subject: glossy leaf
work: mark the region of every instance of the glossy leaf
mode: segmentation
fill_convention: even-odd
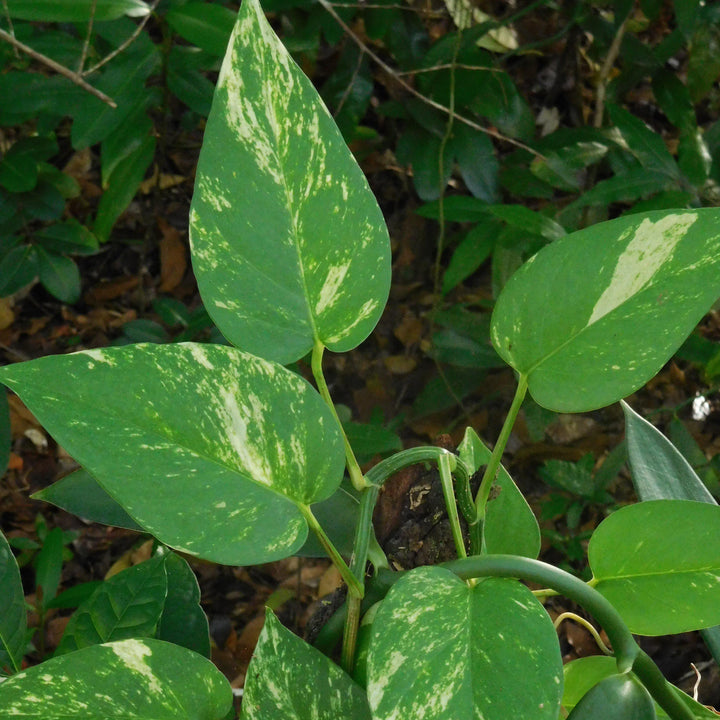
[[[70,258],[38,247],[36,249],[38,260],[38,269],[40,282],[51,294],[63,303],[73,304],[79,300],[81,292],[81,285],[80,272],[76,263]]]
[[[231,708],[232,692],[228,682],[209,660],[178,646],[152,639],[142,640],[133,639],[91,647],[46,661],[14,676],[0,684],[0,705],[7,716],[41,720],[101,720],[120,716],[128,720],[221,720]]]
[[[149,5],[141,0],[7,0],[7,7],[10,17],[24,20],[48,22],[65,22],[86,21],[92,18],[96,21],[101,20],[112,20],[127,15],[134,17],[140,17],[149,14]]]
[[[568,720],[604,720],[610,715],[616,720],[655,720],[656,714],[652,698],[643,685],[629,673],[609,675],[591,688],[580,700],[568,717]]]
[[[564,691],[562,705],[568,711],[572,710],[586,693],[601,680],[617,673],[617,664],[614,657],[597,655],[574,660],[564,665]],[[717,719],[717,715],[676,688],[673,688],[677,695],[690,710],[697,720]],[[663,709],[655,704],[655,711],[659,719],[667,718],[668,716]],[[610,717],[607,712],[604,717]]]
[[[381,605],[374,620],[367,661],[368,696],[375,720],[422,717],[427,719],[483,717],[487,720],[506,720],[510,717],[557,720],[562,689],[562,667],[557,636],[547,613],[526,587],[515,580],[488,578],[471,587],[449,571],[439,567],[421,567],[410,571],[395,583]]]
[[[633,483],[640,500],[676,499],[715,503],[715,500],[684,457],[664,435],[646,420],[632,410],[624,400],[621,404],[625,415],[627,447]]]
[[[16,560],[4,535],[0,531],[0,587],[2,591],[0,595],[0,672],[6,670],[11,672],[19,670],[25,649],[27,625],[27,615],[25,607],[24,594],[19,570]]]
[[[83,602],[69,620],[60,643],[55,654],[60,655],[90,646],[118,640],[154,636],[164,605],[167,592],[167,579],[164,556],[156,556],[144,562],[126,569],[104,581],[95,591],[87,601]]]
[[[690,500],[715,504],[715,499],[679,450],[658,430],[646,420],[636,413],[623,400],[621,404],[625,415],[627,447],[633,485],[641,501],[664,499]],[[720,626],[701,630],[702,638],[717,661],[720,656]],[[694,445],[704,462],[706,456]],[[685,426],[680,423],[680,427],[687,434]]]
[[[165,543],[190,554],[226,564],[247,565],[287,557],[303,544],[308,528],[299,507],[328,498],[340,484],[344,462],[343,447],[336,424],[318,393],[303,379],[280,366],[228,347],[193,344],[127,346],[45,358],[2,368],[0,379],[11,387],[65,449],[94,476],[135,521]]]
[[[539,526],[531,508],[505,468],[501,466],[486,510],[485,537],[488,552],[496,554],[515,554],[535,559],[539,556],[541,542]],[[467,427],[463,441],[458,448],[459,455],[473,474],[490,462],[491,452],[471,427]]]
[[[127,208],[137,191],[154,156],[156,141],[154,137],[148,136],[141,144],[118,163],[108,179],[108,188],[101,198],[98,209],[93,231],[102,243],[108,240],[113,226],[119,217]]]
[[[248,670],[244,691],[241,720],[337,720],[341,718],[349,720],[370,720],[371,715],[363,690],[331,660],[286,629],[268,608],[266,612],[266,620]]]
[[[33,246],[24,244],[16,247],[9,251],[0,261],[0,297],[11,295],[30,283],[35,279],[37,271],[37,255],[36,250]]]
[[[540,405],[561,412],[580,412],[608,405],[635,391],[652,377],[672,355],[720,294],[720,213],[713,208],[692,211],[660,212],[624,217],[575,232],[546,246],[512,276],[498,299],[492,318],[491,339],[500,356],[520,373],[528,377],[530,394]]]
[[[166,20],[173,30],[186,40],[212,54],[222,57],[225,53],[231,33],[235,23],[235,13],[225,7],[205,2],[198,2],[192,1],[173,8],[166,15]]]
[[[606,518],[593,533],[588,548],[589,564],[594,576],[595,588],[611,602],[633,633],[644,635],[666,635],[720,625],[720,605],[717,600],[720,592],[720,507],[711,504],[679,500],[655,500],[624,507]]]
[[[142,531],[142,529],[127,513],[102,487],[87,471],[81,468],[49,486],[32,495],[32,498],[53,504],[88,521],[135,530]]]
[[[12,440],[12,434],[7,393],[0,392],[0,477],[4,474],[9,462],[10,456],[10,448]]]
[[[390,278],[390,247],[382,215],[368,185],[316,91],[288,54],[268,24],[257,0],[247,0],[242,6],[219,79],[212,110],[206,127],[191,211],[191,239],[194,267],[206,308],[221,331],[234,344],[260,356],[287,364],[305,355],[317,341],[338,352],[351,349],[364,340],[378,320],[388,294]]]
[[[209,658],[211,652],[208,619],[200,605],[200,590],[196,576],[186,561],[177,554],[170,552],[166,554],[164,563],[167,576],[167,593],[156,634],[156,638],[180,645]]]
[[[48,604],[56,595],[60,582],[63,560],[63,531],[55,526],[45,537],[35,562],[36,584],[36,592],[38,596],[38,603],[45,609]]]
[[[48,226],[34,234],[35,238],[44,249],[57,253],[69,253],[83,255],[91,254],[98,250],[98,240],[85,226],[70,218],[68,221]]]
[[[621,107],[610,104],[606,108],[612,123],[626,144],[627,148],[638,160],[644,169],[662,174],[674,179],[680,179],[680,172],[661,135],[652,131],[643,122]]]

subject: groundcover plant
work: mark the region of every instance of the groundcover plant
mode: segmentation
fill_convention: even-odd
[[[163,544],[152,559],[103,583],[72,617],[55,657],[20,672],[27,631],[20,575],[5,538],[0,540],[0,662],[9,676],[0,685],[0,716],[31,718],[222,718],[232,715],[230,685],[208,659],[207,629],[191,570],[174,551],[234,566],[270,562],[302,551],[311,533],[338,568],[348,587],[347,605],[330,620],[315,648],[293,635],[269,612],[247,676],[241,714],[247,719],[482,718],[488,720],[582,718],[701,718],[717,716],[669,684],[630,634],[661,635],[702,628],[712,648],[720,618],[720,509],[672,445],[626,406],[630,460],[641,502],[615,511],[593,532],[588,551],[592,578],[588,583],[541,561],[538,522],[500,460],[525,394],[556,412],[581,412],[620,401],[656,374],[720,294],[720,212],[712,208],[627,216],[564,236],[541,250],[512,277],[498,299],[492,318],[492,343],[518,376],[515,399],[492,452],[470,428],[457,455],[433,446],[402,451],[362,473],[341,428],[322,371],[323,351],[346,352],[367,338],[383,310],[390,284],[390,248],[383,218],[367,184],[315,91],[276,38],[256,0],[245,0],[224,62],[205,136],[191,212],[191,241],[196,274],[205,305],[231,346],[141,344],[45,358],[2,368],[0,379],[19,396],[83,468],[82,483],[105,498],[102,515],[143,528]],[[458,559],[440,566],[391,572],[372,530],[372,511],[383,482],[398,469],[416,462],[437,463]],[[558,592],[578,603],[605,629],[613,656],[578,660],[563,668],[556,632],[541,600]],[[309,354],[316,387],[285,367]],[[339,539],[350,523],[355,539],[348,548]],[[482,470],[478,492],[470,490],[470,477]],[[54,491],[56,500],[73,481],[63,480]],[[355,495],[340,487],[346,470]],[[523,579],[546,588],[530,592]],[[340,644],[340,664],[330,658]]]

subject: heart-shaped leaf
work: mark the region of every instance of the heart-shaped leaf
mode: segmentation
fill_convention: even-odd
[[[283,627],[268,608],[265,623],[248,670],[244,691],[241,720],[370,720],[371,715],[364,692],[352,679],[327,657]]]
[[[50,720],[57,717],[66,720],[103,720],[121,717],[128,720],[222,720],[232,706],[232,692],[228,681],[210,661],[184,648],[158,640],[132,640],[96,645],[52,659],[17,674],[0,684],[0,706],[5,717],[21,717],[27,720]]]
[[[568,720],[604,720],[611,715],[616,720],[656,720],[656,715],[654,705],[650,694],[640,682],[629,673],[610,675],[592,687],[580,700],[568,717]]]
[[[422,717],[428,720],[483,717],[487,720],[506,720],[511,717],[557,720],[562,692],[562,665],[556,633],[548,615],[526,586],[514,580],[499,578],[488,578],[471,585],[441,567],[420,567],[409,572],[393,585],[374,617],[367,660],[368,696],[375,720]]]
[[[172,547],[216,562],[243,565],[266,562],[293,554],[304,542],[308,528],[300,507],[328,498],[341,483],[345,454],[337,424],[319,394],[303,379],[283,367],[229,347],[187,343],[170,345],[136,345],[48,357],[1,368],[0,379],[14,389],[59,443],[89,471],[138,524]]]
[[[383,217],[365,179],[318,94],[273,33],[257,0],[244,0],[222,68],[204,137],[192,206],[190,231],[194,268],[206,307],[220,330],[234,344],[253,353],[286,364],[306,355],[317,341],[336,351],[349,350],[364,340],[375,325],[387,299],[390,279],[390,247]]]
[[[499,354],[521,374],[527,376],[530,392],[540,405],[562,412],[579,412],[601,407],[627,396],[648,381],[671,356],[720,294],[720,210],[712,208],[689,211],[655,212],[619,218],[572,233],[545,247],[513,275],[498,299],[492,318],[491,338]]]
[[[591,537],[588,550],[589,562],[594,576],[595,588],[611,602],[632,632],[642,635],[660,635],[680,633],[720,624],[720,506],[686,500],[653,500],[625,507],[613,513],[600,524]]]

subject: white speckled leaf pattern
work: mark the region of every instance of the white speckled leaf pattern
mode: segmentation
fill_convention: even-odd
[[[271,611],[267,609],[265,623],[247,673],[242,706],[242,720],[370,720],[371,716],[364,691],[349,676],[327,657],[284,628]]]
[[[570,234],[543,248],[511,278],[499,297],[492,319],[491,338],[497,351],[513,368],[528,376],[530,393],[540,405],[561,412],[580,412],[603,407],[632,393],[658,372],[720,295],[720,209],[709,208],[689,211],[655,212],[623,217]]]
[[[286,364],[306,355],[317,339],[333,351],[347,351],[364,340],[377,322],[388,296],[390,279],[390,246],[383,217],[366,181],[319,96],[272,31],[257,0],[244,0],[222,68],[204,138],[190,218],[190,232],[194,268],[207,310],[231,343],[252,353]]]
[[[19,668],[25,648],[27,625],[27,612],[25,607],[24,594],[18,564],[4,535],[0,531],[0,669],[5,668],[9,671],[14,670],[14,666]]]
[[[184,648],[157,640],[137,640],[133,639],[89,647],[48,661],[17,674],[0,684],[0,714],[3,718],[16,717],[26,720],[106,720],[111,717],[131,720],[221,720],[230,709],[232,702],[232,692],[228,682],[209,660]]]
[[[562,665],[558,640],[552,622],[542,606],[525,586],[514,580],[495,578],[484,579],[472,587],[445,569],[438,567],[421,567],[409,572],[394,585],[381,605],[373,622],[368,659],[368,695],[374,720],[446,720],[450,718],[481,718],[485,720],[558,720],[562,691]]]
[[[169,345],[142,344],[43,358],[0,369],[0,380],[15,390],[53,436],[139,524],[168,545],[189,554],[225,564],[242,565],[262,563],[289,556],[303,544],[308,528],[299,508],[329,497],[341,483],[345,456],[339,430],[321,396],[302,378],[279,365],[228,347],[188,343]]]
[[[613,513],[600,524],[591,537],[588,550],[589,563],[596,583],[595,588],[614,605],[631,631],[641,635],[668,635],[720,625],[720,505],[684,500],[652,500],[625,507]]]

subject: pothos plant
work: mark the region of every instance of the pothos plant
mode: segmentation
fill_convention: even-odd
[[[641,502],[616,511],[600,524],[589,542],[590,583],[538,560],[539,530],[530,508],[500,461],[525,393],[547,408],[562,412],[588,411],[618,401],[640,387],[661,368],[720,293],[720,212],[713,209],[651,213],[620,218],[560,238],[537,253],[507,283],[492,314],[492,343],[517,375],[517,392],[492,452],[469,428],[457,455],[433,446],[401,451],[363,474],[342,431],[323,373],[323,352],[347,352],[368,337],[383,310],[390,284],[390,245],[381,213],[332,119],[263,16],[258,0],[244,0],[221,72],[203,144],[190,220],[194,266],[204,303],[231,346],[141,344],[44,358],[3,368],[0,376],[85,470],[48,495],[105,497],[89,515],[149,531],[164,547],[217,563],[244,565],[269,562],[305,551],[310,531],[344,577],[348,592],[345,610],[331,619],[318,644],[328,655],[291,634],[269,611],[244,687],[244,719],[545,718],[703,718],[715,715],[669,684],[631,635],[671,634],[720,624],[720,510],[666,440],[626,407],[633,436],[630,446]],[[231,686],[205,657],[210,648],[194,580],[185,561],[168,549],[100,585],[72,617],[55,658],[20,671],[26,640],[25,610],[17,565],[5,541],[0,546],[0,663],[11,676],[0,684],[0,709],[5,718],[224,718],[231,710]],[[384,481],[398,469],[415,462],[437,463],[458,559],[443,565],[392,572],[374,537],[371,514]],[[613,656],[576,661],[563,669],[557,634],[541,600],[560,593],[582,606],[605,629]],[[285,367],[309,354],[315,386]],[[343,627],[339,665],[332,658],[336,625]],[[342,541],[343,517],[355,528],[351,546]],[[357,502],[341,487],[346,469]],[[468,480],[482,469],[482,481],[474,494]],[[531,592],[523,579],[543,588]]]

